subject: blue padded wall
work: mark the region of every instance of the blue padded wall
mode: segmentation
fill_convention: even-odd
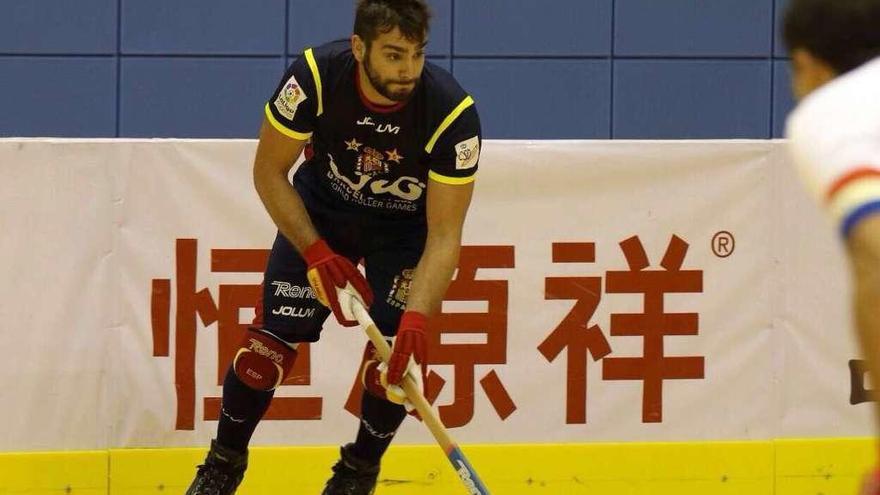
[[[585,61],[494,59],[490,60],[454,60],[454,71],[460,83],[470,91],[476,100],[484,132],[498,138],[540,139],[561,138],[608,138],[610,117],[610,62],[606,60]]]
[[[120,92],[120,133],[125,136],[142,137],[254,137],[258,134],[264,102],[271,96],[283,73],[283,58],[254,59],[246,58],[219,59],[191,58],[128,58],[122,61]]]
[[[79,0],[75,1],[39,0],[14,1],[10,0],[0,3],[0,54],[115,54],[117,49],[117,14],[118,0]]]
[[[718,56],[769,56],[771,48],[773,9],[772,3],[765,0],[618,0],[616,4],[615,23],[615,55],[630,56],[684,56],[695,57]]]
[[[289,3],[287,28],[288,52],[293,55],[299,54],[304,48],[317,45],[332,40],[349,37],[352,31],[353,21],[353,2],[341,1],[313,0],[291,0]]]
[[[788,86],[787,60],[777,27],[788,0],[427,0],[435,13],[428,53],[432,61],[449,69],[476,98],[487,138],[768,138],[781,135],[786,115],[793,104]],[[351,35],[354,0],[188,0],[30,0],[0,3],[0,85],[7,90],[1,98],[0,135],[99,136],[255,137],[263,103],[281,76],[283,67],[306,47]],[[55,111],[53,115],[32,111],[48,101]],[[63,85],[48,78],[53,73],[64,74]]]
[[[791,89],[791,81],[788,61],[782,60],[776,60],[773,67],[774,73],[773,110],[773,132],[772,137],[784,137],[785,121],[788,114],[795,105],[794,98]]]
[[[116,86],[115,81],[116,65],[113,57],[0,57],[0,118],[0,136],[94,137],[112,137],[116,135]]]
[[[777,22],[775,29],[775,43],[774,56],[782,58],[787,56],[785,47],[782,36],[782,29],[781,22]],[[776,11],[776,19],[782,21],[786,8],[788,4],[788,0],[774,0]]]
[[[650,138],[665,139],[684,138],[701,139],[724,138],[745,138],[768,135],[770,126],[770,95],[771,67],[768,61],[623,60],[615,62],[613,135],[618,138],[639,139]]]
[[[557,55],[607,56],[611,54],[611,29],[612,7],[611,0],[554,0],[551,7],[547,0],[456,0],[455,5],[453,41],[455,56],[515,55],[532,56]]]
[[[271,55],[280,56],[284,54],[285,0],[263,0],[244,2],[237,0],[121,0],[121,49],[123,54],[200,54]]]

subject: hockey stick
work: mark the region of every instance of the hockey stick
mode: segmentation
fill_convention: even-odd
[[[470,495],[490,495],[488,490],[461,450],[449,435],[445,427],[412,378],[406,374],[402,383],[402,387],[410,401],[446,455]],[[392,352],[389,345],[359,300],[351,297],[351,308],[355,317],[375,347],[382,361],[387,362]]]

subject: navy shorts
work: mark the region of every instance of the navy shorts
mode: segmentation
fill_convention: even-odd
[[[364,220],[362,216],[348,215],[307,204],[310,217],[319,234],[334,251],[355,263],[363,259],[366,270],[366,278],[373,292],[374,300],[369,312],[381,332],[387,336],[395,336],[400,318],[404,310],[414,270],[424,250],[425,226],[408,222]],[[319,341],[322,326],[332,312],[316,299],[307,278],[307,266],[296,248],[279,232],[272,247],[264,277],[262,299],[259,303],[254,327],[266,330],[288,343]]]

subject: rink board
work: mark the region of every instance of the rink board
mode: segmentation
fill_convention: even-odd
[[[465,451],[493,493],[508,495],[541,493],[554,494],[625,495],[647,494],[670,495],[790,495],[813,493],[828,495],[853,495],[862,476],[874,460],[875,442],[867,438],[843,439],[792,439],[772,441],[722,442],[478,445],[466,446]],[[184,492],[205,452],[201,449],[124,449],[47,453],[0,453],[0,494],[51,495],[62,493],[137,495]],[[253,448],[247,478],[238,491],[242,495],[291,492],[318,494],[338,455],[335,447]],[[395,446],[389,451],[382,470],[377,495],[407,494],[444,495],[465,493],[443,454],[436,446]]]

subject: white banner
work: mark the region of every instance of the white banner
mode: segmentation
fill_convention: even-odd
[[[845,259],[825,220],[800,189],[780,142],[688,142],[486,141],[465,234],[463,256],[440,317],[434,320],[436,340],[431,347],[432,383],[442,417],[461,443],[724,440],[814,436],[858,436],[871,434],[870,409],[849,321]],[[262,272],[275,230],[251,186],[254,141],[6,140],[0,140],[0,268],[0,327],[6,358],[0,361],[1,451],[205,445],[215,433],[222,379],[243,330],[252,318]],[[333,444],[353,439],[358,424],[346,407],[365,340],[361,333],[328,322],[319,343],[308,346],[254,437],[254,444]],[[410,419],[397,442],[431,443],[425,429]]]

